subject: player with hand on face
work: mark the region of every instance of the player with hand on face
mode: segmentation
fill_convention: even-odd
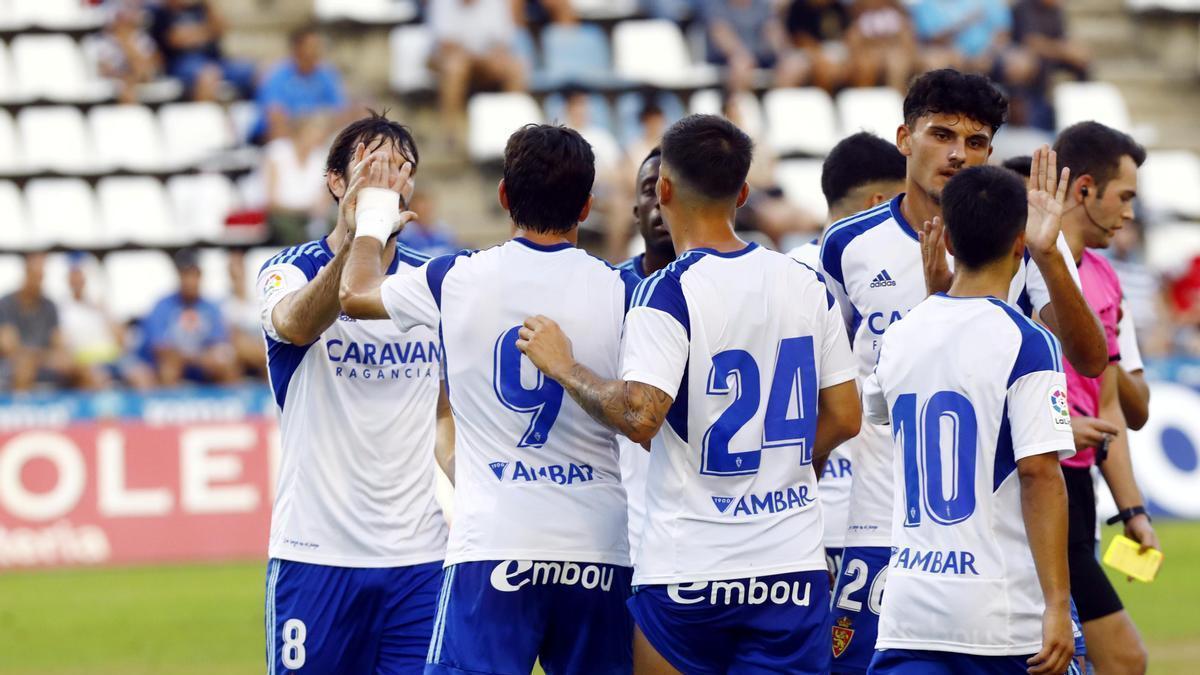
[[[636,673],[829,672],[828,582],[821,542],[821,512],[815,480],[831,449],[857,432],[861,417],[853,362],[838,312],[818,273],[784,256],[741,241],[733,231],[735,212],[750,194],[745,180],[752,157],[752,141],[726,119],[694,114],[674,124],[663,136],[659,204],[679,258],[639,284],[623,330],[621,377],[609,376],[587,366],[586,335],[566,327],[573,345],[557,322],[544,316],[529,317],[520,331],[519,348],[594,418],[637,442],[652,444],[646,490],[647,512],[635,573],[636,592],[628,604],[638,627],[633,647]]]
[[[872,423],[891,424],[896,492],[893,514],[893,549],[871,675],[950,675],[966,673],[1057,675],[1076,672],[1066,549],[1066,492],[1058,460],[1074,453],[1060,345],[1050,332],[1008,305],[1004,299],[1025,255],[1026,231],[1056,232],[1067,190],[1067,170],[1059,177],[1052,152],[1038,151],[1027,205],[1025,187],[1018,177],[1000,167],[975,167],[959,172],[947,182],[942,199],[950,252],[956,257],[956,275],[949,292],[933,294],[888,329],[881,341],[878,363],[864,388],[865,411]]]

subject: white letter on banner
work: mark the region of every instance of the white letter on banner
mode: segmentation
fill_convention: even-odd
[[[98,509],[101,515],[108,517],[147,517],[167,515],[172,506],[172,497],[168,488],[128,488],[126,484],[126,457],[123,434],[115,429],[100,430],[97,440],[98,484]]]
[[[16,518],[32,521],[49,521],[65,516],[78,506],[85,487],[86,475],[84,461],[79,450],[68,437],[52,432],[29,432],[17,436],[0,449],[0,504]],[[48,492],[38,493],[29,491],[21,480],[22,469],[30,461],[38,458],[45,459],[54,464],[57,476],[54,486]]]
[[[258,435],[251,425],[229,425],[215,427],[187,429],[180,434],[181,468],[181,504],[186,513],[239,513],[252,511],[258,506],[260,495],[258,490],[253,484],[243,483],[217,486],[212,484],[219,482],[227,483],[244,477],[244,465],[241,458],[226,453],[231,451],[242,452],[253,451]]]

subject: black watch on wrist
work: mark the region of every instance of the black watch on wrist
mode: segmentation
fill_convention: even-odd
[[[1106,521],[1106,525],[1113,525],[1119,522],[1123,523],[1127,522],[1134,517],[1138,515],[1146,515],[1148,521],[1152,520],[1146,508],[1142,505],[1136,505],[1120,511],[1115,515]]]

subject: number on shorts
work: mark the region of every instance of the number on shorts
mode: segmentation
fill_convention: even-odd
[[[845,574],[853,577],[847,584],[842,587],[836,603],[839,608],[855,612],[861,612],[863,603],[857,600],[853,600],[851,596],[866,585],[869,575],[869,569],[864,560],[854,559],[847,561],[843,560],[845,567]],[[883,591],[888,569],[885,567],[880,571],[872,582],[868,592],[867,605],[872,614],[880,615]]]
[[[287,669],[295,670],[304,666],[306,659],[306,653],[304,645],[307,631],[304,622],[298,619],[292,618],[284,623],[282,631],[283,642],[281,650],[281,657],[282,663]]]

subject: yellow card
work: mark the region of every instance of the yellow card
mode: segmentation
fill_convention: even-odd
[[[1140,545],[1136,541],[1121,535],[1116,535],[1102,558],[1105,564],[1126,575],[1140,581],[1147,582],[1153,581],[1161,565],[1163,558],[1162,552],[1155,549],[1150,549],[1143,554],[1139,554]]]

